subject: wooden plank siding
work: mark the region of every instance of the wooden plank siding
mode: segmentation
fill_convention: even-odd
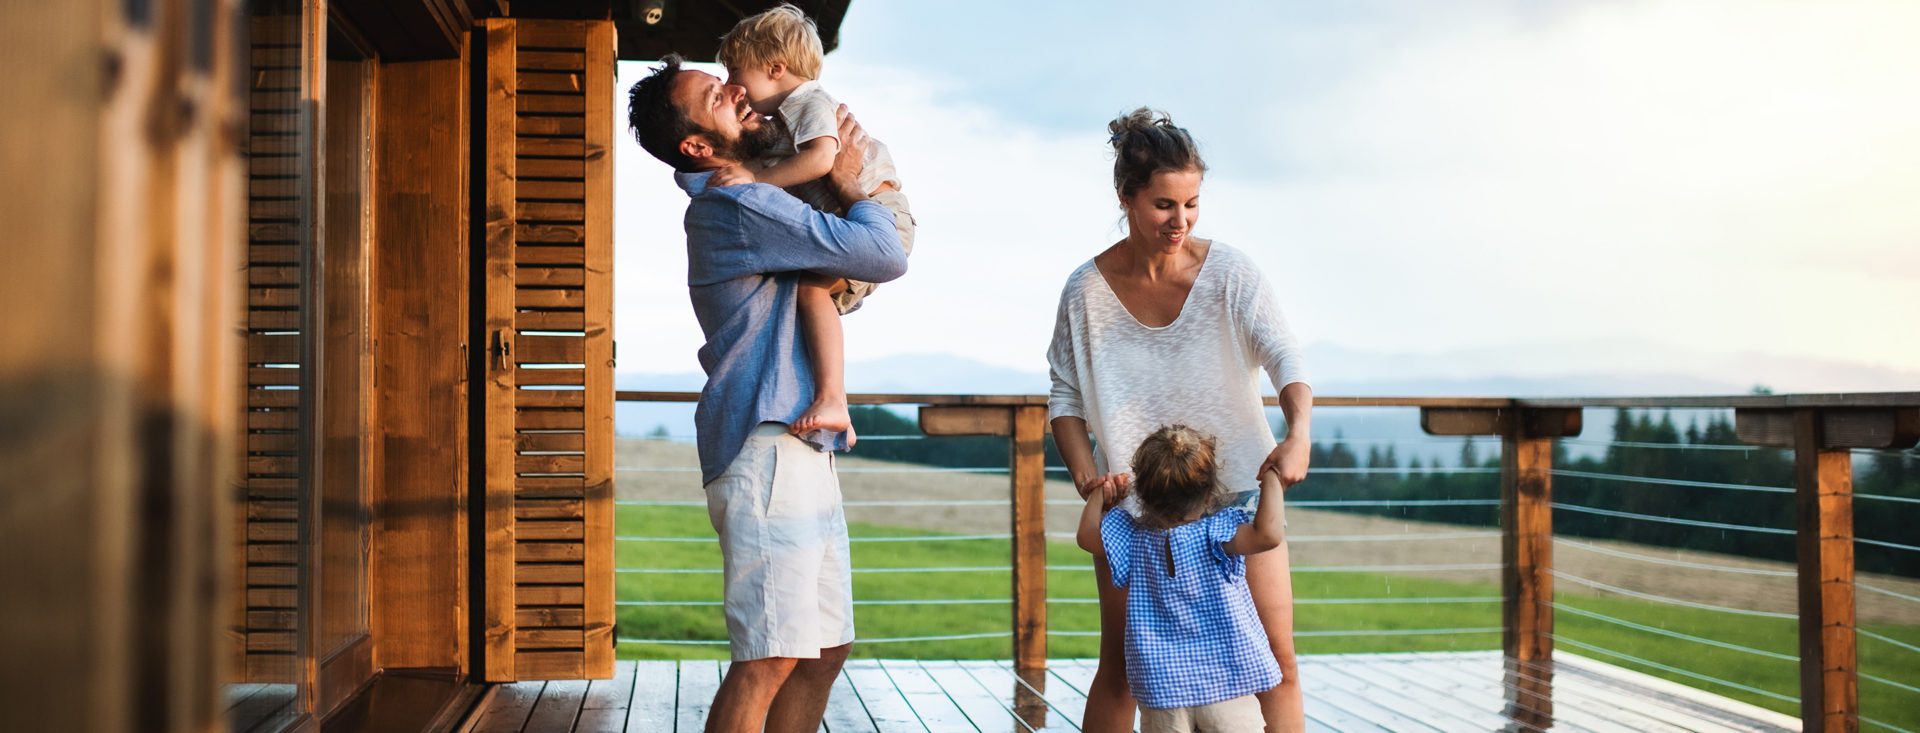
[[[481,638],[484,675],[493,681],[608,677],[614,673],[613,653],[612,237],[613,34],[610,22],[494,19],[484,26],[486,56],[477,93],[484,94],[484,193],[483,336],[486,349],[483,410],[485,465],[482,532],[486,545]]]

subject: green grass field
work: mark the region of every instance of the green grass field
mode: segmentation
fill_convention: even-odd
[[[1562,595],[1555,621],[1561,649],[1797,716],[1796,704],[1661,668],[1681,669],[1780,695],[1797,696],[1797,662],[1677,638],[1625,624],[1705,638],[1787,656],[1797,654],[1796,621],[1692,609],[1613,596]],[[1316,599],[1445,599],[1499,597],[1496,585],[1368,573],[1295,573],[1297,647],[1301,654],[1499,649],[1499,633],[1315,636],[1315,632],[1498,627],[1501,622],[1498,602],[1351,604],[1315,604]],[[942,659],[1007,658],[1010,654],[1009,638],[879,643],[865,640],[967,634],[1006,634],[1011,627],[1011,610],[1005,603],[957,605],[863,605],[856,608],[858,657]],[[1863,715],[1903,729],[1920,729],[1920,651],[1863,636],[1859,640],[1861,671],[1893,683],[1860,680]],[[1010,573],[988,572],[855,573],[854,592],[858,600],[1003,599],[1010,597]],[[853,543],[855,569],[1007,566],[1010,552],[1005,539]],[[630,639],[724,641],[727,631],[718,605],[693,606],[624,606],[619,609],[619,636]],[[718,602],[722,595],[718,573],[619,574],[618,600]],[[1049,627],[1055,631],[1097,631],[1097,606],[1082,601],[1095,593],[1090,570],[1056,570],[1049,573]],[[711,538],[713,534],[704,508],[620,506],[618,532],[620,536]],[[721,561],[716,544],[687,542],[621,542],[616,563],[619,568],[718,569]],[[725,645],[621,643],[621,658],[656,659],[726,658]],[[1050,637],[1050,657],[1096,657],[1096,638],[1063,635]],[[1092,558],[1068,542],[1049,545],[1049,566],[1089,566]],[[852,537],[925,536],[924,530],[853,524]],[[1862,627],[1920,648],[1920,625]]]

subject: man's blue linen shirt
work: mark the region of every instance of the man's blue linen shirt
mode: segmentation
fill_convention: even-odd
[[[844,218],[821,212],[774,186],[760,183],[709,188],[710,172],[675,173],[676,183],[692,197],[685,216],[691,303],[706,339],[697,356],[708,378],[694,415],[704,484],[717,478],[737,455],[750,431],[761,422],[793,423],[813,401],[815,379],[797,323],[797,286],[803,272],[877,283],[899,278],[908,267],[891,211],[872,201],[855,202]],[[846,450],[846,435],[832,434],[826,448]]]

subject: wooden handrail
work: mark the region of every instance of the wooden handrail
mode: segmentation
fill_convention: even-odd
[[[1920,392],[1872,392],[1856,393],[1764,395],[1534,398],[1466,396],[1359,396],[1315,395],[1315,407],[1524,408],[1687,408],[1696,409],[1897,408],[1920,407]],[[850,403],[867,405],[888,404],[1013,406],[1047,405],[1046,394],[854,393],[849,395]],[[697,402],[699,392],[627,390],[615,393],[617,402]],[[1264,397],[1266,406],[1278,406],[1277,397]]]

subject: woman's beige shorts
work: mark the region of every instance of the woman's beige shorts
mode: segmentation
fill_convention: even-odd
[[[1203,706],[1161,709],[1141,708],[1141,726],[1144,733],[1260,733],[1266,728],[1259,703],[1253,694]]]
[[[764,422],[751,433],[737,456],[721,475],[705,486],[710,519],[719,536],[724,566],[724,608],[733,661],[769,658],[819,658],[822,649],[851,643],[854,639],[849,543],[833,456],[789,434],[784,424]]]

